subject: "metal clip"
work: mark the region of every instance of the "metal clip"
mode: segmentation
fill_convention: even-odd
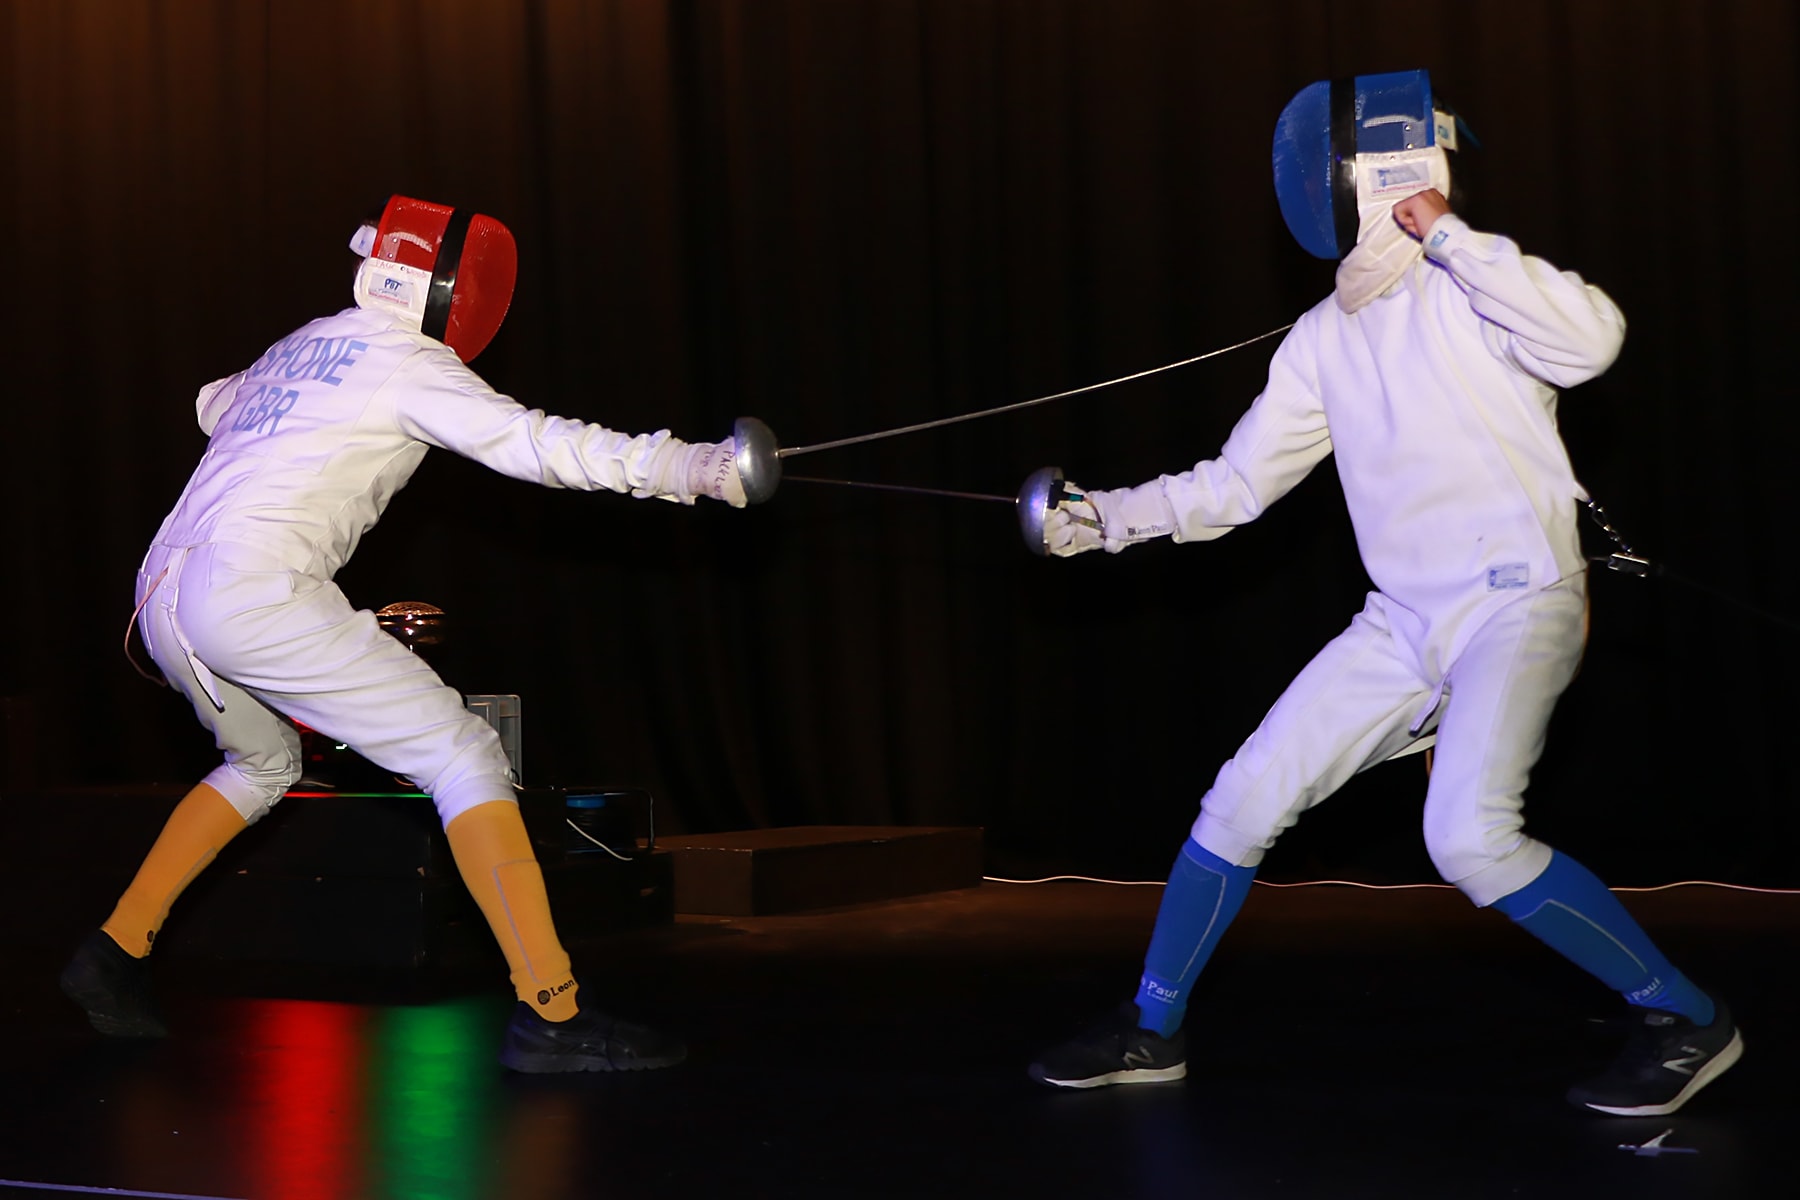
[[[1653,573],[1653,565],[1649,560],[1638,555],[1623,551],[1616,551],[1602,560],[1608,569],[1635,576],[1644,577]]]

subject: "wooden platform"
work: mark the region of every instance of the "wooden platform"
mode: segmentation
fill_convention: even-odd
[[[755,916],[833,907],[978,886],[982,876],[982,830],[978,827],[801,826],[662,838],[656,844],[673,857],[675,911],[685,914]]]

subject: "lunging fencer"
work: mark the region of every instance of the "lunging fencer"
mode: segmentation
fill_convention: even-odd
[[[1133,488],[1089,492],[1067,484],[1043,522],[1050,553],[1118,552],[1153,538],[1203,543],[1253,520],[1332,454],[1373,591],[1361,613],[1301,671],[1208,789],[1166,886],[1135,999],[1030,1065],[1035,1080],[1068,1089],[1180,1079],[1186,1072],[1182,1022],[1196,978],[1247,895],[1259,863],[1282,831],[1360,771],[1436,741],[1423,812],[1424,840],[1437,871],[1478,906],[1495,908],[1625,998],[1633,1018],[1631,1037],[1608,1071],[1569,1090],[1573,1104],[1615,1115],[1670,1114],[1739,1059],[1743,1042],[1724,1004],[1674,968],[1603,883],[1582,865],[1523,832],[1523,797],[1556,701],[1574,677],[1586,637],[1586,566],[1575,527],[1581,490],[1555,423],[1556,391],[1599,376],[1618,356],[1626,321],[1602,290],[1464,222],[1447,203],[1458,118],[1434,99],[1425,70],[1310,84],[1282,112],[1274,140],[1275,189],[1289,231],[1314,256],[1339,260],[1334,293],[1305,313],[1273,354],[1266,386],[1234,427],[1218,457]]]
[[[147,957],[176,897],[237,833],[267,814],[302,773],[298,722],[349,747],[432,796],[460,873],[505,953],[518,1001],[502,1041],[501,1062],[519,1072],[627,1070],[671,1066],[686,1056],[679,1040],[600,1012],[581,994],[556,931],[499,736],[425,663],[348,602],[332,579],[432,446],[454,451],[511,477],[551,487],[614,491],[690,504],[702,496],[743,508],[747,498],[734,443],[686,443],[663,431],[637,437],[528,409],[492,388],[468,367],[499,329],[512,298],[518,257],[510,230],[490,216],[395,195],[350,243],[363,258],[353,283],[354,305],[291,332],[246,369],[204,387],[197,396],[198,424],[210,439],[203,457],[144,558],[137,580],[137,629],[169,685],[186,698],[223,753],[223,762],[181,800],[109,918],[82,943],[61,975],[61,986],[105,1035],[154,1038],[167,1032],[150,987]]]

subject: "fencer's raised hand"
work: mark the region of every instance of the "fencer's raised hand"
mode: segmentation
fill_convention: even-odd
[[[1053,556],[1066,557],[1101,547],[1104,541],[1103,523],[1084,489],[1064,480],[1061,501],[1045,513],[1044,532],[1047,551]]]
[[[1395,221],[1413,238],[1423,240],[1438,218],[1451,211],[1448,203],[1442,193],[1433,188],[1416,193],[1397,202],[1392,209]]]
[[[745,508],[748,500],[737,466],[734,442],[694,443],[689,446],[686,468],[687,491],[694,497],[706,497],[724,502],[735,508]]]

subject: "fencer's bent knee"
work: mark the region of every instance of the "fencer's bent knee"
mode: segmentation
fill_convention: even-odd
[[[214,769],[204,781],[218,791],[248,824],[258,821],[272,809],[301,776],[301,764],[297,757],[285,757],[274,761],[252,764],[241,762],[227,762]]]
[[[458,707],[452,727],[431,733],[429,742],[442,757],[430,774],[412,774],[412,778],[431,796],[444,826],[476,805],[515,797],[515,785],[511,766],[496,730],[483,719]]]
[[[1214,814],[1208,812],[1203,804],[1201,813],[1190,829],[1190,839],[1210,853],[1232,865],[1242,867],[1257,867],[1274,839],[1272,835],[1256,835],[1245,833]]]
[[[1528,836],[1519,828],[1485,831],[1474,828],[1435,832],[1427,827],[1426,848],[1442,879],[1458,888],[1476,905],[1485,907],[1529,884],[1548,866],[1552,851],[1547,845]]]
[[[508,773],[490,772],[462,776],[448,787],[435,791],[432,796],[442,824],[446,827],[460,815],[479,805],[500,800],[516,802],[515,789]]]

